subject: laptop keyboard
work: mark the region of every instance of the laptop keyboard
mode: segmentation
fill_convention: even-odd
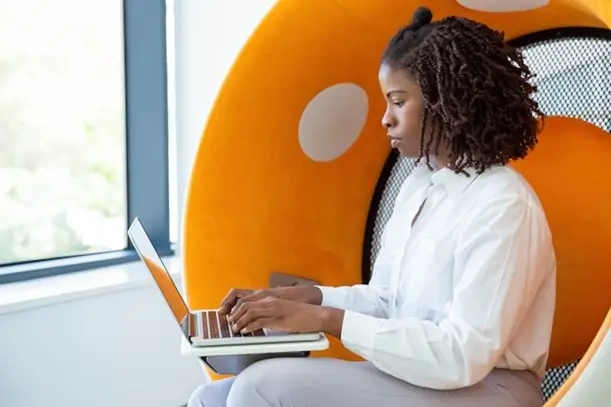
[[[265,336],[263,330],[259,330],[246,334],[234,333],[231,329],[227,317],[218,313],[218,311],[212,310],[197,313],[198,320],[198,324],[201,328],[200,334],[199,336],[204,339],[214,339],[240,337],[250,337]]]

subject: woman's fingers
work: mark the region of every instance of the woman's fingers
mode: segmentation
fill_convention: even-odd
[[[250,333],[262,329],[268,328],[273,328],[276,324],[276,319],[269,317],[263,317],[254,320],[242,328],[240,331],[243,334]]]
[[[219,313],[223,315],[227,315],[234,307],[239,300],[239,299],[249,295],[253,292],[253,290],[241,289],[231,289],[225,297],[221,302],[219,309]]]
[[[239,297],[232,308],[229,313],[230,316],[233,315],[234,311],[240,307],[244,303],[252,302],[261,300],[265,298],[267,294],[265,290],[260,289],[249,293],[243,296]]]
[[[239,318],[235,319],[232,325],[232,330],[235,332],[241,332],[244,328],[258,319],[268,317],[265,313],[263,309],[249,309],[242,313]]]
[[[278,316],[274,306],[273,307],[274,302],[266,299],[260,301],[243,303],[238,307],[236,307],[230,318],[234,332],[239,332],[245,327],[252,323],[252,322],[262,318],[273,318]]]

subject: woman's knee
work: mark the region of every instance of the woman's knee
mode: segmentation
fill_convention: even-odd
[[[206,407],[203,403],[204,394],[207,392],[206,386],[210,383],[206,383],[198,387],[191,395],[187,404],[187,407]]]
[[[227,399],[228,395],[233,383],[234,378],[230,378],[217,381],[206,383],[198,387],[191,395],[188,402],[187,407],[226,407]]]
[[[261,361],[250,366],[238,375],[229,394],[227,407],[236,407],[247,406],[257,407],[284,406],[283,400],[291,399],[294,388],[302,384],[296,374],[299,370],[297,366],[302,359],[293,359],[275,358]]]

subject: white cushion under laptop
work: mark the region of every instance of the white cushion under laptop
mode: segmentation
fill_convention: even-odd
[[[292,333],[262,330],[247,334],[234,333],[230,328],[226,316],[219,314],[217,309],[191,311],[188,307],[153,245],[139,219],[135,218],[128,230],[128,236],[140,258],[151,274],[166,302],[177,321],[185,338],[191,346],[200,349],[199,353],[224,354],[256,353],[253,345],[260,346],[262,352],[279,352],[299,349],[306,350],[320,350],[328,348],[328,341],[322,333]]]

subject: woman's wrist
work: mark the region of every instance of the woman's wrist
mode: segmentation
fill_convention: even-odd
[[[319,315],[320,331],[333,336],[341,340],[342,326],[343,326],[344,310],[328,307],[320,307],[319,311]]]
[[[322,301],[322,292],[318,288],[311,286],[295,286],[286,288],[292,292],[287,298],[295,301],[309,304],[314,305],[321,305]]]

